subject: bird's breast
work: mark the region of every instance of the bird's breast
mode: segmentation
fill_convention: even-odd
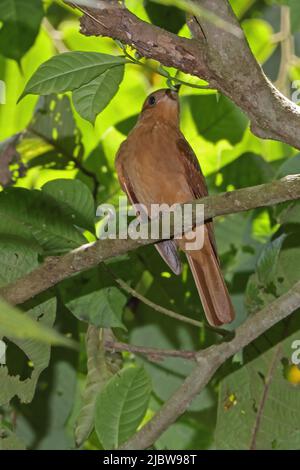
[[[160,204],[165,203],[171,205],[175,203],[181,203],[189,201],[193,199],[186,175],[185,170],[180,152],[177,146],[179,136],[175,129],[166,126],[157,124],[148,129],[142,127],[137,129],[137,135],[131,135],[132,143],[129,141],[127,157],[123,163],[130,182],[138,201],[146,205],[155,203]]]

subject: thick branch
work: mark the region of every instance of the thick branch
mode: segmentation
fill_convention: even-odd
[[[40,267],[11,284],[0,289],[0,296],[12,304],[21,304],[53,286],[77,273],[94,267],[106,260],[136,249],[141,246],[152,244],[156,241],[149,238],[135,240],[129,239],[125,240],[119,239],[114,240],[106,239],[85,245],[61,257],[48,258]],[[294,175],[270,183],[211,196],[193,202],[194,209],[197,204],[204,204],[205,221],[217,216],[241,212],[260,207],[270,206],[287,201],[300,199],[300,175]]]
[[[280,140],[300,149],[300,135],[298,131],[300,124],[300,108],[293,103],[278,91],[266,77],[251,51],[241,29],[241,35],[235,35],[211,22],[203,19],[193,19],[188,23],[195,39],[191,40],[183,38],[142,21],[119,4],[105,0],[98,0],[100,9],[82,9],[86,12],[81,21],[81,30],[84,35],[108,36],[119,40],[136,48],[142,56],[155,59],[167,66],[171,66],[204,79],[235,102],[250,118],[253,132],[260,137]],[[227,22],[239,28],[238,22],[231,9],[228,0],[194,0],[199,5],[213,12]]]
[[[186,411],[192,401],[204,388],[211,379],[215,372],[224,362],[250,343],[255,339],[277,323],[287,317],[293,312],[300,307],[300,281],[284,295],[256,314],[248,318],[236,331],[235,337],[231,342],[213,346],[197,354],[197,359],[198,364],[180,387],[153,418],[136,434],[126,443],[120,448],[125,449],[145,449],[151,446],[171,424],[172,424]]]
[[[128,10],[119,5],[99,0],[99,9],[84,8],[80,7],[82,11],[86,12],[81,21],[81,32],[87,36],[95,35],[108,36],[135,47],[144,57],[152,58],[168,66],[179,68],[190,74],[193,69],[193,74],[208,78],[204,57],[206,53],[205,47],[198,42],[179,37],[160,28],[140,20]]]

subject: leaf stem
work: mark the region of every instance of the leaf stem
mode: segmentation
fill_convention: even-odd
[[[144,68],[165,78],[167,78],[167,80],[171,85],[172,88],[172,82],[182,85],[198,89],[213,89],[209,84],[205,85],[200,85],[188,82],[179,78],[176,76],[171,76],[168,71],[164,69],[161,65],[158,67],[153,67],[147,63],[145,63],[136,58],[129,53],[128,54],[127,48],[118,41],[117,43],[119,47],[123,50],[124,54],[129,60],[127,63],[140,66]]]

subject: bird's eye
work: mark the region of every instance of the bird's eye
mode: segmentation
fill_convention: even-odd
[[[151,106],[155,105],[156,101],[156,98],[154,96],[150,96],[149,99],[149,103]]]

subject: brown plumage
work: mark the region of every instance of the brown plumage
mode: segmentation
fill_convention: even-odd
[[[145,102],[137,124],[128,136],[127,140],[122,144],[116,158],[116,168],[121,186],[126,193],[132,203],[143,203],[148,209],[152,203],[160,204],[165,203],[171,205],[175,203],[185,203],[204,196],[208,194],[206,184],[197,159],[192,149],[180,131],[179,122],[179,105],[177,93],[166,89],[162,89],[151,94]],[[205,232],[203,249],[196,251],[186,251],[184,240],[175,240],[160,242],[156,247],[164,259],[176,274],[180,273],[181,267],[177,251],[177,246],[184,250],[191,268],[208,322],[212,325],[219,325],[233,321],[234,311],[220,268],[215,242],[212,222],[207,222],[204,227]]]

